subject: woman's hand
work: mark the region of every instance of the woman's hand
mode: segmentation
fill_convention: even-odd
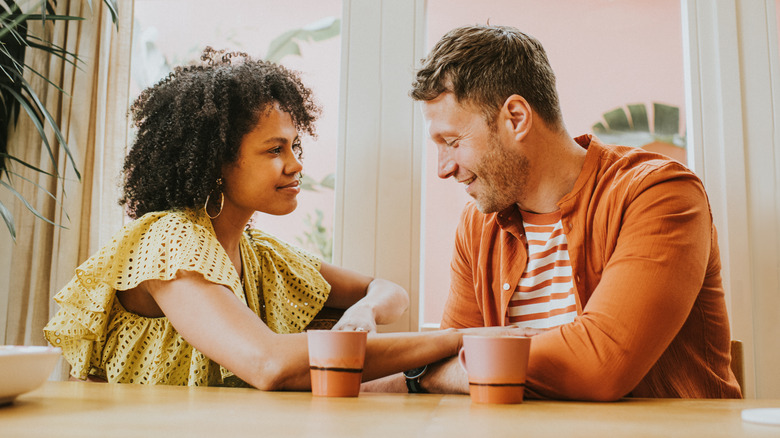
[[[332,329],[332,330],[343,331],[357,331],[376,332],[377,326],[375,314],[373,310],[370,306],[359,302],[346,310],[343,315]]]
[[[323,262],[320,271],[323,276],[331,286],[331,291],[325,305],[332,308],[346,309],[345,313],[334,328],[334,330],[354,330],[361,328],[370,332],[376,331],[376,326],[380,324],[388,324],[397,320],[409,306],[409,298],[406,290],[397,284],[383,279],[374,279],[355,272]]]
[[[405,290],[398,285],[389,281],[381,279],[373,279],[368,286],[365,296],[347,309],[342,317],[332,330],[363,330],[374,333],[378,324],[388,324],[393,322],[401,316],[408,306],[409,300]]]

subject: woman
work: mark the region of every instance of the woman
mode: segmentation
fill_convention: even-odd
[[[176,69],[170,76],[142,93],[132,106],[133,120],[138,129],[137,138],[125,162],[123,204],[134,221],[125,226],[110,243],[77,269],[75,278],[54,298],[62,308],[43,330],[51,345],[62,347],[74,378],[128,383],[208,385],[247,384],[263,390],[310,388],[306,335],[302,332],[323,306],[347,309],[335,329],[375,331],[376,325],[396,320],[409,304],[406,293],[400,286],[328,264],[247,225],[255,211],[282,216],[295,210],[300,186],[301,133],[313,135],[318,108],[296,74],[278,65],[251,59],[244,54],[219,52],[207,48],[202,57],[204,65]],[[454,330],[423,334],[369,335],[364,376],[366,380],[430,363],[457,353],[461,335]]]

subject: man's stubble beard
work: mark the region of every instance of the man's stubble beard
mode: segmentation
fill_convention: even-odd
[[[510,150],[502,145],[496,132],[492,132],[489,139],[488,149],[473,171],[477,175],[481,190],[473,194],[478,209],[484,214],[501,211],[518,202],[522,199],[524,189],[527,185],[529,163],[527,157],[515,151]]]

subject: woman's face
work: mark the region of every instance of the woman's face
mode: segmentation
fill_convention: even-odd
[[[280,110],[277,104],[273,104],[260,117],[256,126],[242,138],[236,162],[224,165],[222,170],[225,201],[224,208],[232,210],[236,213],[250,215],[256,211],[277,215],[290,214],[297,206],[297,196],[300,191],[298,175],[303,169],[300,161],[301,149],[297,131],[290,115]]]

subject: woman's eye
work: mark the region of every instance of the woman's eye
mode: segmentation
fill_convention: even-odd
[[[276,147],[269,150],[269,152],[276,155],[281,154],[282,150],[282,149],[281,145],[280,147]]]

